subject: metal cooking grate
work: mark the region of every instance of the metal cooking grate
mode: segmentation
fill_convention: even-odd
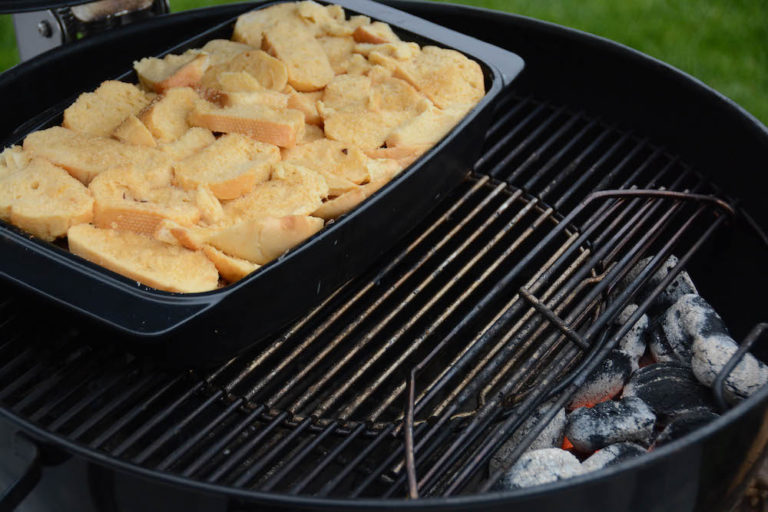
[[[516,430],[532,409],[551,396],[563,402],[623,333],[607,326],[627,302],[638,299],[643,282],[673,252],[682,258],[677,271],[727,218],[728,205],[701,195],[717,193],[687,166],[655,144],[585,115],[527,97],[509,95],[501,105],[474,173],[369,274],[349,283],[283,334],[208,373],[161,371],[148,362],[125,354],[95,332],[85,331],[57,312],[52,322],[34,321],[50,313],[5,293],[0,312],[0,402],[17,414],[82,445],[138,465],[199,480],[241,488],[305,495],[348,497],[410,497],[478,492],[493,484],[483,473],[489,454]],[[635,282],[622,292],[616,285],[638,260],[657,255]],[[648,308],[646,303],[634,314],[627,327]]]

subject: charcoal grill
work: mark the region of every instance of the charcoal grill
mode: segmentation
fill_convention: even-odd
[[[512,49],[529,63],[519,83],[499,104],[482,155],[467,179],[364,276],[346,284],[283,333],[209,372],[167,370],[105,342],[107,334],[7,287],[0,305],[0,396],[6,471],[19,477],[5,501],[32,508],[55,498],[58,507],[85,510],[183,509],[386,510],[395,507],[445,510],[724,510],[738,497],[767,444],[765,389],[695,433],[633,461],[579,478],[517,492],[492,492],[495,475],[486,475],[487,459],[539,404],[551,397],[563,403],[621,336],[606,327],[629,300],[639,301],[638,318],[656,295],[684,266],[739,339],[764,361],[765,304],[768,207],[762,199],[768,135],[764,127],[725,98],[666,65],[608,41],[533,20],[471,8],[415,2],[391,2],[399,8]],[[88,70],[77,64],[109,55],[114,69],[248,8],[238,4],[165,17],[110,32],[42,56],[0,76],[1,98],[29,83],[31,90],[1,122],[5,134],[47,105],[94,86],[110,69]],[[653,291],[642,286],[672,252],[681,258],[678,267]],[[638,260],[655,255],[643,273],[623,292],[615,286]],[[52,89],[44,84],[58,70],[68,70]],[[521,453],[536,435],[535,430],[517,448]]]

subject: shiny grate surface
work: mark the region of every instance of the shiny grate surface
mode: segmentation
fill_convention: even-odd
[[[82,329],[65,317],[3,291],[0,318],[0,402],[16,414],[81,445],[144,467],[226,486],[291,494],[343,497],[414,497],[471,493],[491,487],[494,478],[481,480],[487,459],[537,405],[549,397],[564,401],[622,334],[607,327],[625,304],[642,299],[641,284],[672,252],[682,257],[678,271],[728,218],[729,206],[704,195],[717,193],[682,162],[645,139],[577,112],[531,98],[509,95],[501,105],[474,173],[370,273],[348,284],[284,333],[211,372],[165,372],[125,353],[97,333]],[[623,292],[615,286],[639,259],[656,254],[644,273]],[[54,321],[40,323],[41,316],[54,315]]]

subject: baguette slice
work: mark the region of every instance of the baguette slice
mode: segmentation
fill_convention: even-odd
[[[93,216],[93,199],[88,189],[62,169],[42,159],[33,159],[25,168],[7,176],[0,181],[0,218],[42,239],[50,241],[65,235],[70,227],[77,224],[90,222]]]
[[[134,115],[130,115],[113,131],[112,136],[118,140],[125,143],[138,146],[157,147],[157,142],[152,134],[144,123]]]
[[[206,128],[196,127],[191,128],[183,135],[175,141],[170,143],[160,144],[158,149],[170,156],[173,161],[180,161],[194,154],[213,143],[216,139],[212,132]]]
[[[210,63],[211,67],[228,62],[238,55],[246,51],[248,51],[256,49],[249,45],[233,41],[222,39],[214,39],[206,43],[201,49],[202,52],[207,53],[210,57]]]
[[[29,153],[23,151],[22,147],[14,145],[6,148],[0,154],[0,179],[18,171],[26,167],[29,163],[31,158]]]
[[[86,135],[61,127],[54,127],[29,134],[24,141],[23,148],[30,156],[43,158],[67,170],[71,175],[87,185],[95,177],[106,170],[118,167],[150,170],[163,168],[170,169],[171,157],[156,149],[124,144],[113,139]]]
[[[324,223],[322,219],[316,217],[295,215],[278,218],[272,217],[247,220],[216,232],[208,237],[207,243],[228,254],[262,265],[278,257],[291,248],[297,245],[322,229]]]
[[[271,90],[262,90],[251,92],[221,92],[219,96],[221,104],[226,107],[232,107],[254,105],[263,105],[278,110],[287,108],[289,99],[287,95]]]
[[[289,21],[295,24],[300,30],[305,24],[298,16],[296,3],[291,2],[287,2],[268,7],[263,9],[258,9],[244,14],[238,17],[234,29],[232,39],[235,41],[247,44],[257,48],[262,48],[263,34],[265,29],[281,21]]]
[[[261,50],[251,50],[239,54],[229,61],[210,68],[206,72],[201,80],[201,87],[216,89],[221,87],[221,76],[226,73],[246,73],[250,75],[264,88],[277,91],[284,90],[288,80],[288,73],[285,63]]]
[[[264,44],[270,53],[285,63],[288,73],[288,83],[298,91],[305,92],[317,91],[321,89],[332,80],[335,75],[327,56],[322,47],[311,33],[305,30],[296,30],[295,25],[291,23],[279,22],[277,24],[269,26],[264,30]]]
[[[85,134],[108,137],[129,115],[135,115],[149,104],[151,100],[149,96],[134,85],[117,81],[104,81],[94,92],[81,94],[75,102],[64,111],[63,127]]]
[[[193,125],[207,128],[214,132],[231,133],[240,133],[251,137],[256,140],[282,147],[293,147],[303,134],[305,122],[303,113],[296,110],[288,109],[281,111],[262,105],[245,105],[220,108],[199,105],[189,116],[189,122]]]
[[[386,139],[387,147],[408,146],[426,146],[431,147],[441,140],[465,115],[472,105],[461,105],[442,110],[430,105],[425,111],[397,127]]]
[[[376,21],[368,25],[364,25],[356,28],[353,34],[354,40],[361,43],[365,43],[380,44],[400,41],[399,37],[394,33],[388,24]]]
[[[322,119],[317,110],[317,101],[321,99],[323,95],[322,91],[311,92],[305,93],[299,92],[289,87],[287,98],[287,108],[298,110],[304,113],[306,123],[312,125],[322,125]]]
[[[88,224],[80,224],[70,228],[67,234],[70,251],[92,262],[151,287],[166,291],[188,293],[202,292],[216,289],[218,285],[218,272],[214,264],[201,252],[191,251],[182,247],[170,245],[136,234],[96,228]]]
[[[238,281],[259,268],[260,266],[249,261],[231,256],[221,251],[210,245],[204,245],[202,249],[203,253],[213,262],[222,278],[231,283]]]
[[[243,71],[227,71],[218,73],[217,77],[218,87],[222,92],[258,92],[267,89],[254,76],[247,72]]]
[[[188,87],[179,87],[168,90],[165,94],[139,114],[139,118],[160,142],[171,142],[176,140],[187,132],[190,127],[187,121],[188,116],[198,102],[204,102],[194,90]]]
[[[311,215],[327,220],[336,218],[343,214],[348,212],[357,206],[387,183],[390,179],[379,179],[349,191],[335,198],[325,202],[316,210]]]
[[[277,146],[256,141],[246,136],[235,133],[223,136],[196,154],[174,165],[174,177],[176,184],[187,190],[194,190],[201,186],[207,186],[218,199],[234,199],[247,193],[259,183],[269,179],[272,165],[280,161],[280,152]]]
[[[181,55],[167,55],[162,59],[151,57],[133,63],[142,85],[151,90],[162,93],[169,89],[176,87],[194,86],[199,83],[203,75],[210,65],[210,59],[209,55],[198,50],[189,50]]]
[[[405,168],[412,164],[415,160],[425,152],[432,146],[424,145],[400,145],[395,147],[378,148],[370,151],[366,151],[367,156],[372,159],[391,159],[398,163],[401,168]]]
[[[324,36],[317,39],[323,50],[328,58],[330,64],[335,74],[339,75],[348,71],[348,62],[355,48],[355,40],[349,37]]]
[[[297,164],[319,172],[324,172],[338,176],[356,184],[360,184],[368,180],[367,164],[368,158],[358,147],[341,142],[327,139],[323,139],[294,147],[284,151],[283,156],[285,161]]]

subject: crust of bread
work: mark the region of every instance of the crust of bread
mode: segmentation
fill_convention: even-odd
[[[134,115],[130,115],[113,131],[112,136],[116,139],[124,143],[138,146],[153,147],[157,147],[157,142],[152,134],[144,123]]]
[[[304,113],[306,123],[312,125],[322,125],[322,118],[317,109],[317,103],[323,96],[323,91],[310,92],[304,93],[296,91],[291,88],[287,95],[287,108],[298,110]]]
[[[207,128],[214,132],[231,133],[239,133],[250,137],[256,140],[282,147],[293,147],[302,136],[304,129],[304,115],[299,111],[291,109],[279,111],[263,105],[240,105],[242,106],[218,108],[214,107],[198,108],[192,111],[188,119],[192,125]]]
[[[201,87],[217,89],[221,87],[220,76],[224,73],[242,72],[251,75],[263,88],[282,92],[288,81],[288,72],[285,63],[261,50],[250,50],[239,54],[229,61],[209,68],[201,80]]]
[[[320,90],[331,81],[335,75],[327,56],[322,47],[317,41],[314,36],[306,31],[296,31],[291,23],[279,22],[264,29],[264,43],[269,52],[285,63],[288,73],[288,83],[298,91],[303,92],[308,92]]]
[[[356,28],[353,34],[354,40],[358,42],[365,43],[381,44],[391,42],[395,42],[400,40],[398,36],[394,33],[388,24],[376,21],[368,25],[361,26]]]
[[[163,59],[153,58],[145,58],[133,63],[142,85],[161,94],[169,89],[177,87],[193,87],[198,84],[210,65],[210,59],[209,55],[198,50],[189,50],[181,55],[166,55]]]
[[[80,224],[69,229],[68,234],[69,248],[71,252],[88,260],[151,287],[167,291],[189,293],[209,291],[217,288],[219,276],[215,266],[202,252],[194,252],[181,247],[170,245],[135,233],[122,233],[112,230],[100,229],[87,224]]]
[[[195,191],[194,195],[195,203],[201,214],[201,220],[208,224],[213,224],[221,221],[224,217],[224,211],[221,204],[218,199],[208,187],[200,185]]]
[[[224,39],[215,39],[207,42],[200,50],[206,53],[210,56],[210,65],[214,66],[228,62],[238,55],[246,51],[248,51],[256,49],[249,45]]]
[[[0,217],[18,227],[44,240],[52,240],[65,235],[70,227],[77,224],[90,222],[93,216],[93,199],[88,189],[62,169],[42,159],[33,159],[24,169],[15,172],[0,180]]]
[[[379,179],[349,191],[335,198],[325,202],[316,210],[311,215],[328,220],[336,218],[345,213],[349,212],[382,187],[390,180],[388,179]]]
[[[171,142],[176,140],[187,132],[190,127],[186,120],[188,116],[198,102],[203,101],[194,90],[188,87],[178,87],[169,90],[162,96],[141,112],[138,117],[147,127],[152,134],[161,142]]]
[[[220,101],[223,106],[228,107],[244,106],[257,104],[267,106],[277,110],[288,108],[289,99],[287,95],[271,90],[261,90],[263,91],[245,92],[220,92]]]
[[[129,115],[135,115],[149,104],[151,100],[148,95],[134,85],[117,81],[105,81],[93,92],[81,94],[75,102],[64,111],[63,126],[75,131],[90,135],[108,137]]]
[[[207,240],[209,244],[228,254],[262,265],[276,258],[321,230],[324,224],[323,220],[317,217],[293,215],[278,218],[272,217],[247,220],[213,233]]]
[[[128,145],[113,139],[86,135],[60,127],[53,127],[48,129],[35,132],[28,135],[23,143],[24,151],[29,153],[31,157],[41,157],[67,170],[71,175],[87,185],[95,177],[106,170],[118,167],[150,170],[164,168],[170,169],[171,158],[157,149]]]
[[[277,146],[256,141],[246,136],[235,133],[225,135],[197,153],[174,165],[174,180],[177,185],[187,190],[194,190],[201,186],[208,187],[218,199],[234,199],[247,193],[259,183],[269,179],[272,165],[280,161],[280,152]]]
[[[261,266],[249,261],[231,256],[221,251],[210,245],[204,245],[202,248],[203,253],[213,262],[222,278],[231,283],[240,280],[259,268]]]
[[[371,159],[391,159],[397,162],[403,168],[407,167],[412,164],[415,160],[430,148],[430,146],[419,145],[419,146],[402,145],[395,147],[379,148],[365,152]]]

